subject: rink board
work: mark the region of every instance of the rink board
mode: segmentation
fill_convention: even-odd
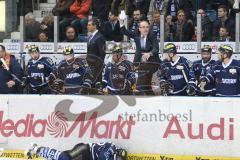
[[[86,96],[48,95],[44,96],[32,95],[0,95],[0,148],[4,148],[7,150],[23,150],[32,142],[36,143],[41,146],[47,146],[56,148],[60,150],[70,149],[77,143],[101,142],[110,141],[114,143],[118,146],[127,149],[129,153],[148,154],[155,154],[159,159],[168,160],[158,154],[168,155],[174,159],[181,159],[182,156],[173,156],[176,155],[186,155],[183,159],[194,158],[198,160],[196,156],[201,155],[209,156],[216,160],[222,157],[240,157],[240,106],[240,98],[193,97],[165,97],[157,96],[153,97],[149,96],[145,97],[123,96]],[[131,159],[144,159],[134,155]],[[212,159],[204,157],[201,159]],[[186,156],[188,155],[197,155],[195,156]]]

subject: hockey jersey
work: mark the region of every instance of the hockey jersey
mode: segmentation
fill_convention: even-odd
[[[186,59],[186,58],[179,56],[177,60],[174,63],[170,61],[166,60],[164,60],[162,64],[164,68],[165,68],[168,75],[169,76],[160,76],[160,81],[165,80],[166,80],[172,83],[174,87],[174,89],[172,93],[173,95],[178,94],[180,94],[184,92],[188,84],[185,79],[183,72],[183,70],[186,76],[187,80],[189,80],[190,76],[189,77],[190,71],[190,66],[192,65],[191,62]]]
[[[207,63],[203,63],[202,59],[197,61],[193,62],[193,64],[191,68],[190,67],[190,72],[191,74],[189,75],[194,75],[194,77],[191,77],[190,81],[194,82],[195,84],[196,82],[196,86],[197,86],[201,78],[205,77],[211,70],[214,65],[216,62],[213,60],[211,60]],[[215,86],[214,82],[210,82],[212,83],[208,83],[205,87],[205,91],[203,92],[207,93],[212,92],[214,89],[215,91]],[[197,90],[198,92],[202,92],[198,87]]]
[[[52,60],[50,58],[46,57],[40,57],[38,60],[34,60],[30,59],[27,65],[27,72],[30,85],[32,88],[36,88],[44,86],[47,86],[48,80],[48,78],[50,74],[53,70],[54,64]]]
[[[113,143],[107,142],[103,143],[94,143],[90,144],[90,148],[92,160],[113,160],[113,156],[116,152],[117,148],[116,147]]]
[[[210,73],[207,74],[207,77],[208,83],[215,82],[216,90],[216,95],[221,96],[236,96],[240,94],[240,62],[236,60],[232,59],[230,59],[229,63],[225,65],[223,62],[217,62],[214,66]]]
[[[107,87],[111,92],[112,93],[116,93],[119,91],[126,90],[130,91],[131,87],[135,82],[135,75],[132,69],[132,64],[131,62],[127,60],[124,60],[119,63],[113,63],[109,62],[106,66],[105,68],[103,81],[106,83],[107,83]]]
[[[65,86],[75,86],[82,85],[85,79],[86,75],[90,73],[90,70],[85,60],[77,57],[78,58],[74,58],[74,60],[70,63],[65,60],[61,61],[56,70],[55,69],[53,73],[50,74],[56,78],[54,79],[59,79],[63,81]]]

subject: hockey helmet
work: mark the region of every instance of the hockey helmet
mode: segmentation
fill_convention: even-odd
[[[113,46],[113,48],[111,49],[111,53],[114,54],[123,54],[123,49],[121,45],[117,45]]]
[[[177,53],[177,49],[175,45],[176,44],[170,43],[169,43],[165,45],[164,48],[164,53],[175,53],[176,54]]]
[[[28,52],[30,53],[35,52],[39,52],[39,47],[37,45],[33,44],[29,46]]]
[[[212,49],[210,45],[204,45],[201,50],[201,52],[207,52],[212,53]]]
[[[229,45],[221,45],[218,50],[219,52],[227,54],[230,58],[231,57],[233,53],[233,48]]]
[[[63,52],[64,55],[69,55],[74,54],[74,52],[72,48],[70,47],[64,47]]]

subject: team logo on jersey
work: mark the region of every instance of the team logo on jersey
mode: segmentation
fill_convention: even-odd
[[[180,70],[183,70],[185,68],[181,65],[177,65],[176,68]]]
[[[120,65],[119,68],[120,71],[125,71],[126,69],[126,67]]]
[[[73,68],[76,69],[80,68],[80,66],[76,64],[73,64]]]
[[[233,74],[237,73],[236,69],[229,69],[229,73]]]
[[[37,67],[39,69],[43,69],[44,67],[44,65],[42,64],[38,64]]]

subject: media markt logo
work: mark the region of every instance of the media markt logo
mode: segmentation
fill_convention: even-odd
[[[35,114],[27,114],[24,118],[17,120],[6,119],[6,120],[3,119],[4,115],[4,111],[0,111],[0,136],[7,137],[13,136],[20,137],[44,137],[48,135],[58,138],[60,137],[65,138],[72,136],[75,136],[76,132],[79,138],[83,137],[96,138],[102,138],[129,139],[131,135],[131,131],[135,123],[131,117],[127,120],[123,120],[122,116],[118,116],[117,120],[98,120],[98,112],[93,112],[87,120],[86,116],[87,112],[81,112],[75,120],[76,121],[69,121],[63,113],[57,111],[52,113],[45,119],[36,119]]]

